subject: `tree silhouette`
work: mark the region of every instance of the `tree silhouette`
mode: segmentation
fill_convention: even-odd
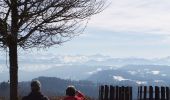
[[[18,46],[24,49],[34,48],[32,47],[41,48],[49,47],[51,46],[62,43],[68,40],[73,37],[78,33],[80,33],[80,30],[83,29],[82,25],[81,23],[88,20],[89,17],[102,11],[105,3],[105,0],[0,0],[0,46],[1,48],[5,48],[9,50],[10,73],[10,100],[17,100],[18,90],[17,91],[18,85],[18,58],[17,54],[18,50]]]

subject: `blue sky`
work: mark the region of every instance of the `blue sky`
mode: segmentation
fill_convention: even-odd
[[[68,55],[88,55],[97,54],[110,55],[114,57],[139,57],[150,58],[170,56],[170,0],[110,0],[111,2],[110,6],[101,13],[94,16],[90,20],[86,29],[84,33],[68,42],[63,44],[56,48],[50,48],[47,52],[58,54],[63,55],[61,54]]]

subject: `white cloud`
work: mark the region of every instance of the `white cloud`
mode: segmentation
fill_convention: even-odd
[[[156,75],[160,74],[160,71],[152,71],[150,72],[154,75]]]
[[[101,69],[103,68],[98,68],[94,71],[88,72],[89,75],[95,74],[96,73],[103,70]]]
[[[119,76],[113,76],[113,80],[114,79],[118,81],[122,81],[129,80],[124,78],[125,77]]]
[[[29,72],[36,72],[43,71],[49,69],[53,67],[52,65],[42,64],[27,64],[25,65],[26,64],[21,65],[25,67],[20,67],[19,70],[23,70]]]
[[[140,85],[143,84],[147,84],[147,82],[145,81],[136,81],[136,83]]]
[[[93,17],[89,23],[89,26],[103,29],[110,30],[118,32],[137,32],[141,33],[160,34],[170,34],[170,27],[169,29],[170,23],[170,1],[166,0],[112,0],[112,4],[102,13]]]
[[[135,71],[127,71],[132,75],[136,75],[138,73]]]
[[[85,62],[89,59],[85,56],[65,56],[62,58],[60,59],[64,61],[63,62],[67,63],[76,62]]]

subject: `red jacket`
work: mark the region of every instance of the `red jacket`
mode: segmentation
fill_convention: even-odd
[[[67,96],[62,100],[85,100],[85,97],[82,93],[78,92],[77,92],[76,96]]]

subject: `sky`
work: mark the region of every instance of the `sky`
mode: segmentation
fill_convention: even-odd
[[[97,54],[108,55],[114,57],[131,57],[154,58],[158,58],[163,57],[170,56],[170,0],[110,0],[109,5],[104,11],[99,14],[93,16],[89,21],[86,30],[79,36],[72,39],[72,40],[65,43],[60,46],[54,47],[42,52],[59,54],[60,55],[90,55]]]
[[[69,41],[62,44],[62,45],[49,48],[45,50],[36,50],[32,49],[29,51],[25,51],[28,53],[38,54],[51,53],[57,55],[93,55],[98,54],[121,58],[126,57],[154,58],[158,58],[170,56],[170,0],[108,0],[108,7],[102,12],[91,17],[85,30],[82,34],[76,37]]]
[[[99,54],[109,56],[116,58],[126,58],[130,57],[145,58],[162,58],[170,56],[170,0],[108,0],[109,6],[102,12],[91,17],[85,30],[82,34],[63,44],[58,46],[53,47],[43,50],[37,50],[33,49],[23,52],[19,52],[19,59],[23,60],[20,55],[33,55],[37,57],[37,58],[41,58],[41,55],[45,55],[49,53],[53,55],[90,55],[94,55]],[[3,60],[9,57],[5,58],[5,52],[0,52],[0,57],[4,56]],[[39,69],[40,64],[38,67],[33,66],[35,69]],[[42,64],[41,68],[45,66]],[[2,68],[0,65],[0,71]],[[7,64],[3,66],[8,66]],[[42,56],[42,58],[44,57],[46,56]]]

